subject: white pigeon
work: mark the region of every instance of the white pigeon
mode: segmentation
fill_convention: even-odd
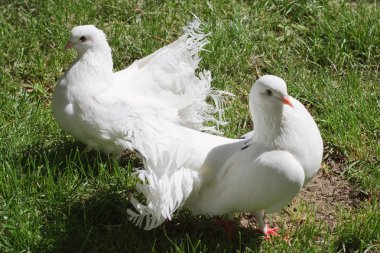
[[[157,117],[197,130],[218,133],[218,126],[224,124],[222,120],[223,106],[221,102],[222,91],[212,89],[210,85],[211,75],[209,71],[203,71],[195,75],[200,59],[198,53],[207,42],[207,35],[200,30],[200,21],[196,19],[184,28],[184,35],[171,44],[160,49],[145,58],[136,61],[126,69],[114,73],[111,51],[104,33],[92,25],[78,26],[72,29],[70,39],[66,46],[67,49],[74,48],[78,56],[55,86],[52,102],[53,113],[58,124],[62,129],[87,145],[89,149],[99,149],[107,153],[112,153],[118,156],[127,148],[132,148],[130,127],[143,127],[138,125],[138,119],[150,116]],[[209,97],[213,98],[215,106],[205,102]],[[216,127],[206,126],[207,122],[215,123]],[[217,119],[212,115],[218,114]]]
[[[317,126],[310,114],[299,101],[288,95],[286,84],[281,78],[270,75],[265,75],[258,79],[251,89],[250,96],[250,108],[254,123],[254,132],[247,135],[250,139],[234,140],[198,132],[189,129],[178,127],[178,131],[170,130],[173,134],[172,143],[166,147],[167,151],[161,153],[159,163],[147,155],[145,169],[136,172],[143,182],[138,186],[138,190],[143,193],[146,199],[146,205],[140,203],[135,199],[131,199],[136,211],[129,210],[130,220],[141,226],[145,222],[145,229],[151,229],[161,224],[167,219],[171,219],[175,211],[182,207],[190,209],[194,214],[217,215],[231,215],[241,212],[250,212],[256,217],[260,230],[267,236],[274,234],[277,228],[271,229],[264,223],[264,214],[278,211],[291,201],[305,184],[316,174],[322,161],[323,145],[321,136]],[[177,139],[182,139],[181,145]],[[161,151],[166,149],[161,146]]]

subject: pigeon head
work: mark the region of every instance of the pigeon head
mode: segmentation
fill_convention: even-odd
[[[251,109],[258,106],[264,106],[268,108],[278,107],[282,107],[283,105],[287,105],[293,108],[293,104],[290,101],[289,96],[287,92],[287,87],[285,81],[279,77],[272,75],[264,75],[257,80],[253,86],[250,93],[250,101]]]
[[[84,54],[88,50],[96,48],[109,48],[104,32],[92,25],[85,25],[79,26],[74,27],[71,31],[70,38],[65,48],[66,49],[74,48],[77,52],[80,55]]]

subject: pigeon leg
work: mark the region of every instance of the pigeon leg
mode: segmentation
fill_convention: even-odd
[[[253,213],[259,226],[259,230],[263,232],[264,236],[265,241],[266,240],[270,239],[270,236],[277,236],[279,235],[275,232],[279,229],[278,227],[272,228],[270,228],[268,224],[265,223],[264,218],[265,214],[264,210],[260,210],[258,211]]]
[[[215,221],[216,224],[222,227],[225,232],[226,235],[229,240],[232,240],[233,235],[236,228],[236,225],[234,221],[234,215],[233,213],[227,215],[227,219],[219,219]]]

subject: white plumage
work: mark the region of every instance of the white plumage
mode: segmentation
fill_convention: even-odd
[[[70,39],[66,48],[74,48],[77,52],[77,57],[58,82],[54,90],[52,103],[53,113],[58,124],[62,129],[87,145],[89,149],[100,149],[105,152],[119,155],[127,148],[134,148],[132,143],[137,136],[136,131],[149,131],[149,125],[143,125],[140,121],[143,117],[145,122],[158,118],[198,130],[218,133],[218,126],[225,123],[221,118],[223,111],[221,100],[222,91],[212,89],[210,85],[211,75],[209,71],[201,71],[197,77],[196,73],[200,59],[198,53],[208,41],[205,34],[200,30],[200,21],[196,19],[184,28],[184,35],[171,44],[160,49],[145,58],[136,61],[126,69],[118,72],[113,72],[113,64],[111,52],[104,33],[92,25],[78,26],[72,29]],[[208,97],[213,98],[215,106],[205,102]],[[217,127],[206,126],[206,122],[213,122]],[[213,114],[218,114],[216,119]]]
[[[299,191],[318,171],[322,159],[323,145],[319,130],[312,117],[301,103],[288,95],[285,82],[279,77],[267,75],[257,80],[250,91],[250,108],[254,123],[254,132],[247,135],[248,139],[238,140],[229,139],[198,132],[180,126],[171,128],[172,137],[170,145],[161,147],[161,162],[157,163],[151,156],[146,156],[146,169],[137,172],[143,183],[137,187],[146,196],[146,205],[132,201],[137,212],[129,210],[130,219],[140,226],[145,222],[145,229],[151,229],[161,224],[167,219],[171,219],[174,212],[181,207],[189,208],[196,214],[216,215],[231,214],[239,212],[250,212],[254,214],[258,221],[261,230],[267,235],[274,232],[264,224],[264,214],[278,211],[293,199]]]

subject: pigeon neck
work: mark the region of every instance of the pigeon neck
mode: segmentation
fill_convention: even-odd
[[[78,56],[71,66],[69,70],[66,72],[64,77],[67,81],[66,83],[71,86],[70,91],[72,92],[72,96],[79,96],[90,95],[96,94],[103,91],[113,84],[113,66],[112,59],[111,50],[97,50],[91,49],[84,52],[86,53],[80,54],[78,52]]]
[[[113,69],[113,65],[111,49],[108,45],[101,45],[103,46],[98,46],[87,50],[86,52],[82,53],[78,53],[75,63],[79,62],[84,64],[87,65],[87,68],[95,70],[98,73],[102,75],[112,73]]]
[[[270,145],[273,145],[276,140],[278,136],[280,136],[282,132],[283,110],[283,106],[277,106],[269,112],[267,108],[263,108],[263,107],[259,105],[254,107],[253,112],[254,131],[253,140],[258,142],[263,143]]]

